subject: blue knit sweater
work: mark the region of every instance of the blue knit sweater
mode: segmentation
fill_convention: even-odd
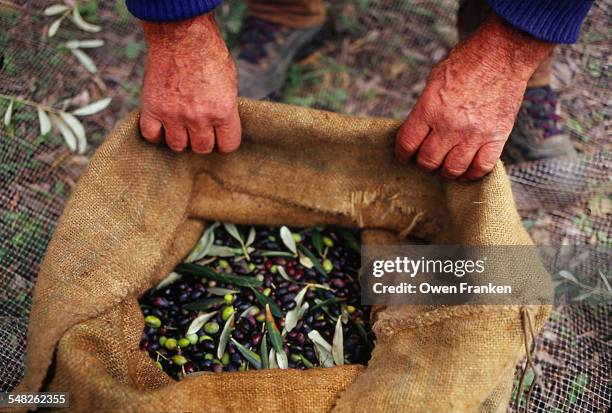
[[[529,33],[538,39],[554,43],[573,43],[577,41],[581,25],[594,0],[487,0],[492,9],[500,16],[515,27]],[[143,20],[156,21],[173,21],[191,18],[211,11],[220,4],[222,0],[126,0],[127,7],[133,15]]]

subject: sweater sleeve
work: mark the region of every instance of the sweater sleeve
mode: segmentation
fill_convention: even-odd
[[[126,5],[129,11],[136,17],[142,20],[161,22],[159,21],[174,21],[192,18],[207,13],[211,11],[220,4],[222,0],[126,0]]]
[[[580,27],[594,0],[488,0],[490,7],[502,18],[515,27],[524,31],[541,40],[554,43],[575,43],[578,39]]]

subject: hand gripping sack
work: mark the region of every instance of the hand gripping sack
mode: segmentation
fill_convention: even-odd
[[[166,276],[195,245],[208,219],[248,224],[305,226],[328,225],[364,228],[363,237],[375,229],[440,243],[483,245],[531,245],[514,206],[510,185],[501,164],[484,180],[472,183],[446,182],[411,165],[399,165],[392,152],[398,121],[355,117],[276,104],[243,100],[240,105],[244,141],[239,151],[228,156],[173,153],[164,146],[147,144],[139,135],[137,114],[128,115],[100,147],[74,191],[57,228],[39,273],[29,325],[25,377],[16,391],[69,391],[71,408],[76,411],[186,411],[351,412],[355,411],[460,412],[502,411],[507,408],[515,365],[524,355],[523,313],[527,307],[514,306],[388,307],[377,311],[373,328],[378,340],[368,367],[353,365],[306,370],[263,370],[238,373],[196,374],[174,383],[138,345],[144,324],[137,298]],[[550,311],[548,305],[529,306],[537,331]]]

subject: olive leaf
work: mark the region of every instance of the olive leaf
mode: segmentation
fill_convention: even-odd
[[[242,245],[243,241],[242,237],[235,224],[223,222],[223,225],[226,231],[235,239]]]
[[[293,283],[297,283],[294,279],[289,276],[284,268],[284,267],[279,265],[277,268],[279,275],[284,279],[289,282]]]
[[[332,297],[325,300],[322,300],[315,298],[315,304],[311,309],[311,311],[313,311],[320,308],[339,303],[345,300],[344,298],[343,298]]]
[[[608,293],[612,294],[612,287],[607,279],[607,278],[601,270],[598,271],[601,278],[602,279]]]
[[[288,369],[288,358],[284,350],[279,352],[277,350],[276,355],[276,361],[279,368],[280,369]]]
[[[239,290],[231,289],[216,287],[210,287],[212,288],[207,288],[207,292],[208,292],[213,295],[222,296],[224,296],[228,294],[235,294],[239,293]]]
[[[308,334],[309,339],[313,342],[315,352],[319,361],[322,366],[327,367],[332,367],[334,364],[332,353],[332,346],[321,336],[319,332],[315,330],[311,330]]]
[[[311,260],[315,269],[322,275],[327,278],[328,276],[327,272],[326,272],[318,258],[314,256],[311,251],[310,251],[304,246],[299,244],[299,248],[302,253]]]
[[[254,227],[251,227],[248,235],[245,244],[247,247],[251,246],[255,240],[256,235],[256,231]]]
[[[231,223],[228,223],[224,222],[223,225],[226,230],[232,237],[238,241],[240,245],[245,257],[249,260],[250,260],[249,254],[248,247],[245,243],[240,233],[235,224]]]
[[[305,367],[308,368],[313,368],[314,366],[304,355],[300,354],[301,360]]]
[[[558,275],[567,280],[574,283],[579,285],[581,284],[573,274],[568,271],[564,270],[560,270],[562,271],[559,271]]]
[[[51,114],[51,118],[52,124],[56,126],[59,130],[66,144],[71,151],[75,152],[77,149],[77,140],[72,130],[67,126],[63,120],[55,115]]]
[[[294,256],[297,255],[297,250],[296,246],[295,241],[291,232],[286,226],[282,226],[280,230],[280,235],[283,242],[286,247],[292,252]]]
[[[333,338],[332,347],[332,354],[335,365],[344,365],[344,346],[343,335],[342,322],[341,317],[338,317]]]
[[[219,340],[219,344],[217,350],[217,359],[221,359],[224,353],[228,343],[230,337],[231,329],[233,328],[234,320],[234,314],[232,314],[227,320],[221,333]]]
[[[65,46],[70,49],[85,48],[97,48],[102,46],[105,44],[104,40],[100,39],[92,39],[90,40],[71,40],[65,43]]]
[[[4,124],[5,126],[9,126],[11,122],[13,111],[14,104],[14,100],[12,99],[9,104],[4,115],[4,120],[3,118]]]
[[[297,324],[303,317],[309,309],[309,303],[307,302],[302,305],[293,309],[288,312],[285,321],[285,328],[284,326],[286,332],[290,332]],[[296,313],[291,313],[294,312]],[[289,325],[289,330],[288,328]]]
[[[583,301],[595,294],[595,291],[589,291],[579,295],[576,297],[572,298],[572,301]]]
[[[76,26],[85,31],[90,32],[98,32],[102,29],[100,26],[92,24],[84,20],[81,15],[78,6],[73,8],[72,19]]]
[[[269,354],[268,358],[269,364],[269,368],[276,369],[280,368],[279,367],[276,361],[276,353],[274,349],[275,348],[271,348]]]
[[[232,343],[233,342],[237,349],[247,361],[253,365],[257,369],[262,369],[262,360],[258,354],[250,350],[245,347],[235,339],[231,338]]]
[[[282,312],[274,301],[269,297],[263,294],[254,288],[251,289],[257,299],[263,307],[269,306],[272,314],[276,317],[282,317],[283,313]]]
[[[246,309],[239,315],[239,319],[244,317],[248,315],[253,309],[257,309],[258,307],[254,305],[252,305]]]
[[[101,111],[107,108],[113,99],[109,97],[94,102],[80,108],[72,112],[74,116],[87,116],[92,115]]]
[[[69,10],[68,6],[64,4],[54,4],[44,9],[44,12],[43,12],[45,16],[51,16],[63,13]]]
[[[51,122],[48,115],[47,114],[40,106],[37,106],[37,110],[41,135],[45,135],[51,131]]]
[[[366,344],[370,351],[371,349],[372,351],[373,346],[364,327],[363,326],[359,321],[352,319],[354,318],[349,318],[349,321],[353,323],[357,329],[358,334],[359,334]]]
[[[277,327],[273,316],[272,315],[269,304],[266,304],[265,308],[266,322],[266,329],[267,327],[269,337],[273,347],[277,353],[284,352],[283,347],[283,342],[282,337]]]
[[[259,287],[262,283],[262,281],[250,276],[241,276],[218,273],[208,267],[190,263],[180,263],[175,269],[175,271],[183,275],[196,276],[202,276],[216,281],[243,287]]]
[[[347,245],[357,253],[361,254],[361,248],[358,242],[354,236],[349,230],[345,229],[340,229],[339,232],[346,242],[346,246]]]
[[[348,309],[345,303],[344,302],[341,306],[341,316],[339,317],[342,321],[343,324],[347,324],[349,319],[349,316]]]
[[[61,24],[64,19],[64,16],[61,17],[52,22],[48,29],[47,36],[49,37],[53,37],[57,32]]]
[[[334,289],[327,285],[320,284],[314,283],[308,283],[308,285],[314,288],[329,291],[334,291]]]
[[[287,252],[281,251],[262,251],[261,254],[264,257],[283,257],[292,258],[295,256],[292,254]]]
[[[87,145],[85,129],[81,123],[76,117],[71,114],[63,112],[59,112],[62,119],[71,129],[73,131],[78,143],[78,153],[84,153]]]
[[[182,277],[182,275],[178,273],[174,272],[171,272],[168,276],[159,283],[157,285],[155,288],[157,290],[161,289],[173,283]]]
[[[200,331],[201,328],[214,316],[219,312],[215,311],[213,312],[200,314],[191,322],[187,330],[186,335],[187,336],[191,334],[195,334]]]
[[[215,239],[214,230],[218,227],[219,223],[215,222],[206,228],[201,237],[194,248],[188,256],[183,262],[191,263],[199,260],[206,256],[209,252],[213,245]]]
[[[313,268],[314,265],[311,259],[309,258],[300,250],[298,253],[299,259],[300,264],[306,268],[311,269],[309,268]]]
[[[97,67],[94,62],[93,59],[80,49],[70,49],[71,53],[76,57],[86,70],[93,74],[97,74]]]
[[[197,311],[206,310],[215,307],[219,306],[226,303],[224,297],[214,297],[210,298],[205,298],[201,299],[182,305],[182,308],[189,310]]]
[[[222,257],[233,257],[241,255],[243,253],[242,249],[238,248],[227,247],[227,246],[212,245],[209,250],[207,255],[211,256]]]
[[[298,314],[298,321],[302,319],[305,313],[308,311],[309,307],[309,303],[307,302],[302,305]]]
[[[311,236],[311,242],[312,244],[320,255],[323,253],[323,248],[324,250],[322,235],[319,231],[313,231],[312,235]]]
[[[262,337],[260,345],[260,356],[262,364],[262,367],[265,369],[270,367],[270,365],[267,346],[267,339],[265,333]]]
[[[287,314],[285,320],[285,331],[289,332],[297,325],[302,307],[304,298],[310,286],[306,286],[298,293],[294,299],[296,306],[291,310]],[[303,317],[304,312],[302,312]]]

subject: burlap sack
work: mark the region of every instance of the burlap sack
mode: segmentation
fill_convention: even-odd
[[[146,143],[138,135],[138,114],[129,115],[98,150],[74,192],[49,247],[36,286],[28,336],[26,375],[17,391],[69,391],[74,411],[260,411],[279,412],[364,411],[465,412],[505,410],[516,362],[524,355],[521,308],[462,306],[436,309],[406,306],[378,311],[374,328],[378,341],[369,367],[349,366],[308,370],[273,370],[193,375],[180,382],[171,381],[138,346],[144,322],[136,299],[169,273],[194,245],[204,227],[204,219],[254,224],[303,226],[336,225],[386,230],[438,242],[484,245],[527,245],[532,243],[520,224],[504,169],[499,166],[488,177],[477,183],[447,183],[412,166],[398,165],[393,155],[393,140],[399,122],[385,119],[365,119],[269,103],[242,101],[240,107],[245,137],[241,149],[231,156],[176,154],[163,147]],[[538,329],[547,315],[547,306],[531,307]]]

